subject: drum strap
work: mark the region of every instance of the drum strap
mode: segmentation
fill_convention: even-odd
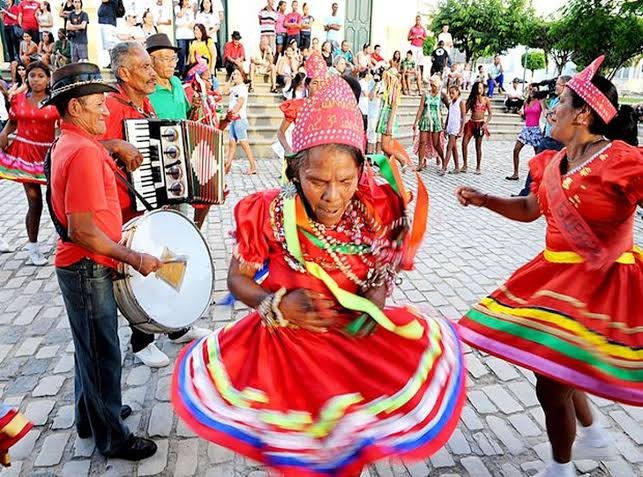
[[[56,231],[63,242],[71,242],[67,229],[58,219],[53,208],[51,200],[51,154],[58,140],[57,138],[48,150],[45,157],[43,167],[47,185],[46,190],[46,202],[48,206],[49,213]]]
[[[115,176],[123,185],[127,187],[129,191],[133,193],[141,202],[148,211],[154,210],[154,207],[143,197],[125,177],[121,174],[115,172]]]

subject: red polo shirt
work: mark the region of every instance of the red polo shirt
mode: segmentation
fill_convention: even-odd
[[[123,121],[127,119],[141,119],[147,117],[156,117],[154,109],[147,96],[144,101],[142,111],[139,111],[132,103],[119,86],[119,93],[109,93],[106,98],[106,105],[110,113],[106,122],[107,128],[100,140],[125,139]],[[118,193],[124,224],[132,218],[141,214],[136,212],[132,208],[132,201],[129,191],[126,186],[117,180],[118,189]],[[117,172],[126,177],[125,173],[117,168]]]
[[[33,0],[23,0],[18,6],[18,10],[22,15],[22,25],[21,25],[24,30],[32,30],[39,31],[39,26],[36,15],[37,15],[39,8],[39,3]]]
[[[236,46],[233,41],[228,41],[224,48],[224,61],[229,58],[236,60],[240,58],[245,60],[245,51],[243,45],[239,42]]]
[[[97,139],[73,124],[63,121],[61,125],[61,135],[52,151],[51,196],[54,213],[63,226],[68,227],[68,214],[91,212],[95,225],[116,243],[121,239],[122,221],[114,173],[116,166],[107,151]],[[116,268],[117,262],[111,258],[94,253],[72,242],[64,242],[58,239],[55,267],[66,267],[86,258],[105,266]]]

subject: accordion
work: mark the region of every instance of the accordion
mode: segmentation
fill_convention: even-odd
[[[167,205],[184,203],[197,204],[222,204],[224,200],[224,179],[223,132],[203,123],[186,120],[142,119],[124,120],[125,139],[137,148],[143,157],[143,163],[137,170],[129,173],[129,178],[134,188],[154,209]],[[138,198],[133,196],[135,211],[145,211],[146,207]]]

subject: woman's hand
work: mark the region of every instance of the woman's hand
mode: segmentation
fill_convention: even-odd
[[[3,150],[7,147],[8,143],[8,135],[3,133],[0,133],[0,150]]]
[[[334,309],[335,304],[334,301],[326,299],[321,293],[305,289],[297,289],[286,294],[280,303],[279,308],[285,319],[295,326],[314,332],[326,332],[329,327],[334,325],[337,313]]]
[[[457,198],[461,205],[466,206],[473,205],[477,207],[482,207],[486,204],[488,199],[488,195],[482,193],[471,187],[462,186],[457,188],[455,194]]]
[[[381,285],[377,287],[369,288],[361,292],[360,295],[368,299],[375,304],[378,308],[383,309],[386,303],[387,295],[387,289],[385,285]]]

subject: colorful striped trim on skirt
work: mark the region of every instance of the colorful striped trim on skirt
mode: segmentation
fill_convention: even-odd
[[[7,152],[0,150],[0,178],[20,182],[46,184],[46,179],[43,168],[43,162],[28,162],[16,157],[11,156]]]
[[[462,351],[454,327],[445,320],[431,323],[437,338],[438,351],[428,348],[415,373],[406,385],[392,396],[383,396],[375,401],[362,403],[358,395],[337,396],[325,405],[316,423],[297,411],[285,412],[269,411],[264,405],[270,397],[258,390],[233,390],[218,350],[218,338],[223,329],[218,330],[212,335],[185,347],[180,354],[174,371],[172,387],[172,401],[177,414],[200,436],[290,475],[304,476],[333,475],[342,476],[380,458],[395,456],[411,459],[428,457],[444,445],[457,425],[465,397],[465,375],[462,360]]]
[[[490,298],[485,298],[465,315],[459,324],[459,331],[463,340],[472,346],[574,387],[605,398],[639,406],[643,405],[643,369],[640,358],[642,351],[630,348],[624,345],[610,342],[604,337],[585,328],[577,321],[554,310],[525,307],[510,307]]]

